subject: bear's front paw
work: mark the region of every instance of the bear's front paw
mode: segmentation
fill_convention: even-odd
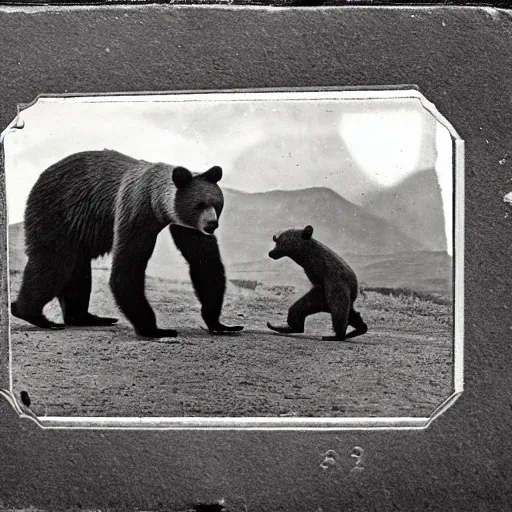
[[[140,337],[146,339],[174,338],[177,337],[177,331],[173,329],[157,329],[150,330],[136,330],[136,334]],[[178,343],[178,341],[172,341],[172,343]]]
[[[213,326],[209,326],[209,330],[210,334],[225,334],[239,332],[245,327],[241,326],[229,326],[219,323],[217,323],[217,324]]]

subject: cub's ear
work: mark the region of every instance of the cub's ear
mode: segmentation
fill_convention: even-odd
[[[217,166],[214,166],[202,174],[202,178],[203,177],[208,181],[215,184],[216,183],[221,180],[223,171],[221,167]]]
[[[189,184],[193,180],[193,176],[191,172],[187,169],[183,167],[178,166],[173,169],[172,176],[173,181],[177,188],[182,188]]]
[[[306,240],[310,240],[312,236],[313,232],[313,227],[310,225],[309,225],[305,227],[301,235],[302,239]]]

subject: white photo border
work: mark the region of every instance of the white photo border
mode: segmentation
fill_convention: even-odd
[[[194,101],[203,102],[218,99],[236,101],[248,101],[269,100],[270,96],[276,100],[329,100],[418,99],[426,110],[443,126],[447,129],[452,139],[453,177],[453,311],[454,315],[453,332],[453,393],[437,407],[430,417],[338,417],[334,418],[266,417],[69,417],[52,416],[37,417],[30,409],[19,402],[13,394],[12,375],[12,352],[10,336],[10,318],[6,319],[8,337],[0,340],[0,354],[8,354],[0,360],[0,396],[7,400],[22,419],[30,419],[43,429],[97,429],[146,430],[261,430],[284,431],[411,430],[425,429],[457,401],[464,389],[464,156],[464,141],[452,125],[420,91],[416,85],[390,85],[385,86],[281,88],[150,92],[39,94],[32,103],[18,105],[18,113],[16,117],[0,135],[0,173],[4,173],[1,185],[5,198],[5,164],[4,139],[9,132],[23,128],[18,115],[39,101],[51,102],[76,101],[87,103],[110,102],[143,102],[150,96],[152,101]],[[4,215],[7,220],[5,233],[6,253],[0,256],[7,263],[3,266],[7,276],[7,300],[10,305],[10,293],[8,251],[7,206]]]

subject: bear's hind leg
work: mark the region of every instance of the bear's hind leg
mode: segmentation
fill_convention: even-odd
[[[368,330],[367,324],[363,321],[360,313],[355,311],[352,307],[349,314],[349,325],[355,328],[349,333],[345,337],[346,339],[354,337],[365,334]]]
[[[325,298],[325,294],[323,288],[318,286],[313,288],[291,306],[288,313],[287,321],[288,325],[284,326],[275,326],[268,322],[267,323],[268,328],[280,333],[303,333],[307,316],[317,313],[327,311],[327,306]]]
[[[346,333],[349,322],[350,302],[349,297],[351,293],[342,286],[334,285],[326,288],[326,297],[328,304],[328,308],[332,318],[332,323],[335,334],[334,336],[323,336],[321,340],[330,341],[343,341],[347,338]]]
[[[327,341],[344,341],[351,336],[346,335],[346,331],[348,327],[348,311],[338,309],[332,313],[332,319],[333,329],[336,335],[332,336],[322,336],[322,340]]]
[[[80,257],[76,259],[71,276],[65,287],[59,296],[59,300],[62,310],[65,325],[70,326],[109,326],[114,324],[118,321],[116,318],[100,317],[92,314],[88,312],[92,283],[91,261],[85,257]]]
[[[43,313],[27,313],[20,309],[17,301],[11,303],[11,314],[16,317],[25,321],[37,327],[45,329],[57,330],[61,330],[65,328],[64,324],[57,323],[52,321],[45,317]]]
[[[71,267],[70,261],[64,257],[59,259],[58,264],[54,251],[40,251],[30,255],[24,271],[22,284],[16,301],[11,303],[11,314],[38,327],[49,329],[64,329],[64,324],[52,322],[44,316],[43,311],[44,306],[56,297],[69,275]]]
[[[173,329],[161,329],[157,327],[156,317],[145,295],[145,273],[148,261],[154,249],[158,232],[148,231],[148,223],[142,219],[139,224],[119,226],[119,230],[117,234],[117,239],[114,244],[113,253],[112,269],[109,283],[117,305],[133,326],[138,336],[146,338],[165,338],[177,336],[177,331]]]

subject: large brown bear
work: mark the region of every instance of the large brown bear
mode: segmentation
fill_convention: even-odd
[[[322,340],[333,340],[340,341],[367,333],[368,329],[360,314],[354,310],[353,305],[358,293],[358,286],[356,274],[345,261],[327,246],[312,238],[313,228],[309,225],[302,229],[290,229],[274,235],[275,248],[269,252],[269,256],[275,260],[287,256],[304,268],[306,274],[313,285],[312,289],[290,307],[286,326],[275,326],[270,323],[267,324],[270,329],[282,333],[303,333],[307,316],[321,312],[327,312],[331,314],[335,336],[323,336]],[[349,334],[345,333],[349,325],[355,328]]]
[[[117,319],[97,317],[88,312],[91,289],[91,260],[109,252],[113,253],[110,285],[117,304],[140,336],[157,338],[177,336],[175,329],[158,329],[154,313],[145,296],[145,271],[159,232],[168,225],[175,243],[189,263],[191,280],[202,306],[202,316],[211,333],[242,330],[241,326],[225,326],[219,322],[225,289],[225,272],[214,233],[223,207],[223,193],[217,184],[222,176],[222,168],[214,167],[201,174],[193,174],[185,168],[137,160],[112,150],[78,152],[58,162],[43,172],[30,192],[25,211],[26,251],[28,259],[17,301],[11,304],[11,314],[42,328],[59,329],[69,326],[87,326],[112,325]],[[56,296],[60,300],[65,325],[49,321],[43,314],[43,307]]]

